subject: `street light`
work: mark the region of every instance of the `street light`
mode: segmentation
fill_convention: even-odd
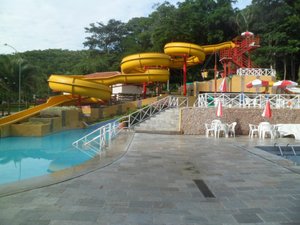
[[[22,60],[21,56],[20,56],[18,51],[12,46],[6,43],[3,45],[11,48],[15,51],[15,53],[19,55],[19,79],[18,90],[19,88],[18,93],[19,91],[18,96],[18,111],[20,111],[21,99],[21,66]]]

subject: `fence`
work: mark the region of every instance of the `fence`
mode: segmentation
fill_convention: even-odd
[[[274,76],[275,78],[276,74],[276,70],[267,68],[239,68],[237,71],[237,75],[243,76],[247,75],[258,76]]]
[[[271,107],[276,108],[291,108],[300,109],[300,95],[286,94],[252,94],[236,93],[238,94],[230,93],[207,93],[203,94],[199,94],[194,104],[194,107],[213,107],[217,105],[220,100],[223,107],[236,108],[263,108],[268,100],[270,101]]]
[[[73,146],[78,149],[85,152],[87,155],[89,151],[95,153],[101,153],[102,150],[110,144],[111,140],[115,138],[122,130],[126,129],[130,129],[147,119],[166,109],[171,108],[188,107],[188,99],[185,97],[168,96],[164,98],[147,106],[136,111],[126,116],[117,119],[111,123],[106,124],[106,125],[99,128],[72,143]]]

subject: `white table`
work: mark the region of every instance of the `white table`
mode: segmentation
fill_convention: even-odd
[[[300,124],[277,124],[276,127],[277,125],[277,130],[280,134],[281,135],[285,136],[289,135],[293,135],[295,136],[295,140],[300,140]]]
[[[270,135],[271,139],[274,139],[275,137],[275,133],[274,135],[275,129],[274,131],[274,126],[272,125],[268,122],[261,122],[258,126],[259,139],[260,138],[261,138],[265,139],[265,135],[268,134]]]
[[[221,132],[223,131],[224,133],[224,135],[227,139],[229,136],[229,128],[227,124],[225,123],[219,123],[217,126],[217,131],[216,129],[215,136],[218,137],[219,137]]]

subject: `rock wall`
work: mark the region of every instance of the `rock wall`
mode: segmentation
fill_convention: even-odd
[[[272,109],[272,118],[268,119],[261,116],[263,109],[255,108],[223,108],[223,115],[221,118],[216,116],[216,110],[215,106],[210,108],[182,108],[181,111],[180,128],[183,134],[200,135],[198,134],[205,135],[205,123],[209,123],[215,119],[220,119],[222,122],[227,123],[237,122],[236,129],[236,135],[248,135],[249,131],[249,124],[258,124],[264,121],[268,121],[272,124],[287,123],[300,124],[300,109]]]

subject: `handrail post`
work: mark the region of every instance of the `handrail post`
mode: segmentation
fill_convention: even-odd
[[[111,134],[112,136],[112,125],[110,122],[108,125],[108,138],[107,136],[108,140],[108,146],[110,146],[112,137]]]

